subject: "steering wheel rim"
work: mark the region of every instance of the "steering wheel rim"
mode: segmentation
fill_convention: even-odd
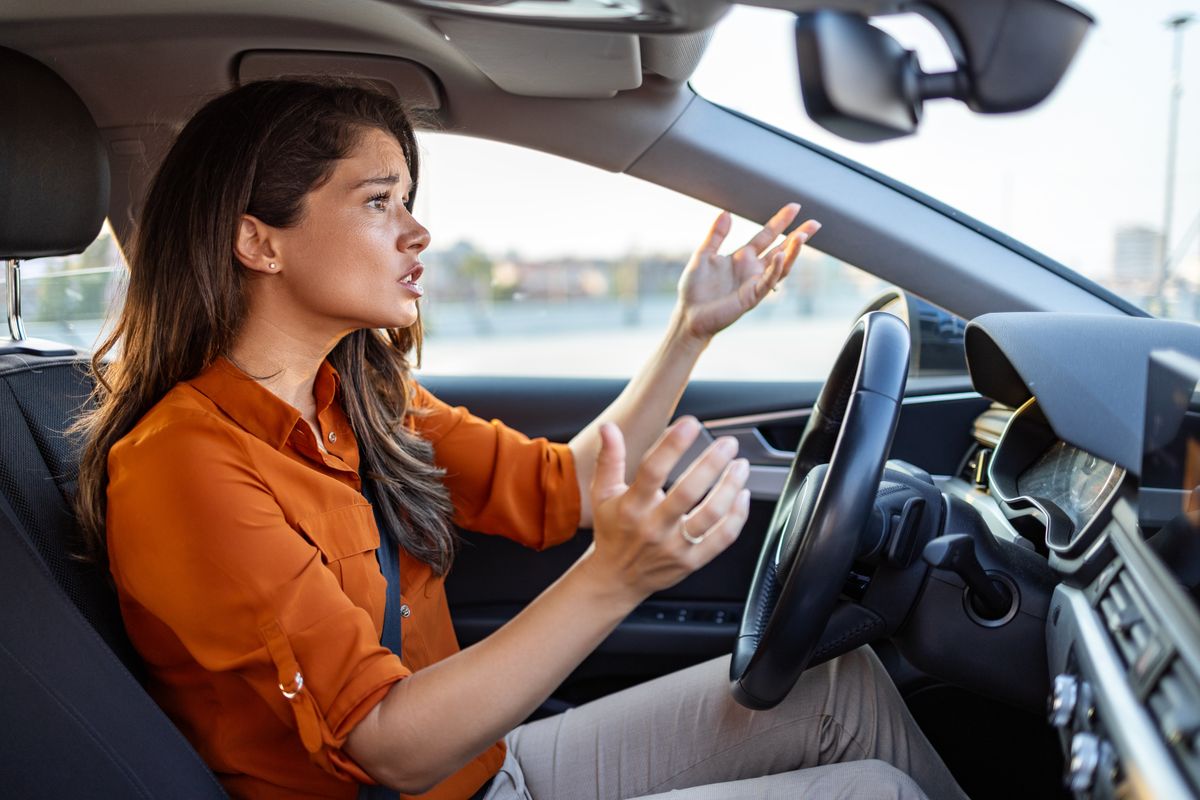
[[[875,311],[861,317],[850,332],[809,418],[767,532],[748,594],[730,666],[731,690],[738,703],[757,710],[774,707],[786,696],[810,661],[856,556],[859,534],[868,519],[896,428],[908,373],[910,334],[903,321],[890,313]]]

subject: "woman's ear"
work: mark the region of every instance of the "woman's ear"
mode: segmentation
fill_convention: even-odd
[[[240,219],[234,243],[234,254],[243,266],[256,272],[268,274],[278,274],[283,268],[278,262],[274,245],[271,239],[271,228],[252,215],[244,214]]]

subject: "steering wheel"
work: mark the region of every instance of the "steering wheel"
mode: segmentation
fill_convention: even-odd
[[[781,702],[809,663],[856,557],[860,532],[869,517],[899,417],[909,364],[910,334],[904,323],[892,314],[875,311],[860,317],[846,340],[808,420],[770,524],[748,594],[731,663],[732,694],[739,704],[755,709],[771,708]]]

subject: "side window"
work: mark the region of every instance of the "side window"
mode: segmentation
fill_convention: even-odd
[[[22,316],[28,337],[47,339],[68,344],[82,351],[93,350],[107,322],[112,318],[124,297],[126,271],[122,255],[107,220],[97,238],[82,254],[23,261],[21,269]]]
[[[420,139],[423,173],[414,214],[431,231],[432,241],[425,262],[423,314],[426,334],[422,372],[429,374],[583,377],[629,377],[646,360],[667,327],[681,270],[720,210],[653,184],[526,149],[446,134],[423,134]],[[874,301],[876,308],[897,296],[892,286],[809,245],[803,251],[788,279],[755,310],[717,337],[696,366],[695,378],[760,381],[824,379],[856,316]],[[760,228],[758,224],[736,217],[724,251],[740,246]]]
[[[428,374],[576,377],[631,377],[657,345],[673,309],[679,274],[720,210],[634,177],[610,173],[536,151],[445,134],[422,135],[422,182],[414,213],[431,230],[432,244],[425,257],[423,316],[427,334],[421,371]],[[756,309],[714,340],[697,365],[694,378],[759,381],[824,379],[855,317],[870,305],[919,321],[912,375],[965,373],[961,352],[963,321],[809,245],[805,247],[787,280]],[[107,221],[96,240],[81,254],[22,262],[22,311],[27,335],[92,350],[124,299],[127,272],[119,246]],[[761,226],[736,216],[724,250],[744,244]]]

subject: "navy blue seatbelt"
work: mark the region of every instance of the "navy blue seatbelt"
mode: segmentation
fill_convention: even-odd
[[[373,482],[360,474],[363,493],[372,506],[381,544],[376,551],[381,570],[387,582],[387,587],[383,629],[380,642],[398,656],[401,656],[401,597],[398,552],[395,539],[389,531],[379,503]]]
[[[389,531],[377,500],[374,484],[360,470],[360,478],[364,496],[371,503],[380,537],[380,547],[375,551],[387,585],[383,630],[380,643],[397,655],[401,656],[401,600],[399,566],[397,543]],[[360,785],[357,800],[398,800],[398,792],[383,786]],[[474,800],[484,797],[492,782],[490,778],[470,799]]]
[[[374,483],[360,470],[360,478],[364,496],[371,503],[379,535],[380,545],[376,552],[377,559],[387,584],[383,626],[380,643],[397,655],[401,656],[401,597],[398,552],[396,542],[388,528],[380,507]],[[397,800],[399,793],[385,786],[359,785],[358,800]]]

